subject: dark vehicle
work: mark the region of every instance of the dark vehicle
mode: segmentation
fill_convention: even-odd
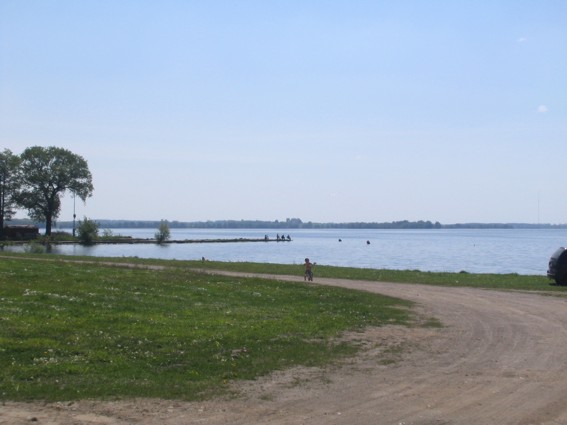
[[[565,247],[561,247],[554,252],[550,258],[548,266],[547,275],[550,279],[554,279],[558,285],[567,285],[567,250]]]

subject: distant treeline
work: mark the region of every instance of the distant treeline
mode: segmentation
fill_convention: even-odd
[[[204,229],[331,229],[509,229],[532,228],[542,229],[549,228],[567,228],[567,224],[540,224],[518,223],[476,223],[442,224],[438,222],[424,221],[410,221],[406,220],[389,222],[360,222],[326,223],[304,222],[298,218],[289,218],[284,221],[242,220],[222,220],[189,222],[171,221],[165,220],[171,229],[195,228]],[[101,229],[134,228],[158,228],[162,221],[120,220],[95,219]],[[72,221],[61,221],[56,223],[56,228],[63,229],[70,229],[74,226]],[[41,228],[43,223],[36,223],[30,220],[13,220],[8,224],[36,224]]]
[[[404,221],[388,223],[366,223],[362,222],[346,223],[324,223],[304,222],[300,219],[286,219],[285,221],[239,220],[223,220],[191,222],[167,221],[170,228],[188,228],[211,229],[236,229],[240,228],[251,229],[312,229],[339,228],[366,229],[371,228],[382,229],[421,228],[426,229],[437,228],[441,228],[441,224],[421,221],[415,222]],[[160,221],[96,220],[102,228],[155,228],[159,226]],[[62,227],[63,223],[58,224]]]

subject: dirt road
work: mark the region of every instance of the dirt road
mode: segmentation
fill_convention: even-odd
[[[317,283],[360,289],[416,301],[421,318],[435,317],[443,323],[444,328],[412,328],[390,327],[375,329],[358,336],[368,343],[364,354],[348,363],[325,371],[298,369],[239,386],[242,396],[236,399],[193,403],[157,400],[136,400],[124,402],[89,402],[42,404],[6,403],[0,406],[0,424],[99,424],[120,425],[129,424],[282,425],[286,424],[397,425],[493,424],[536,425],[567,424],[567,299],[543,295],[470,289],[324,279],[316,279]],[[298,280],[297,276],[278,279]]]

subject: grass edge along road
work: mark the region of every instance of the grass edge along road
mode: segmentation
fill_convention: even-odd
[[[320,366],[353,355],[359,347],[356,342],[340,340],[345,332],[389,324],[411,325],[410,302],[353,290],[249,277],[239,278],[199,273],[184,267],[147,268],[141,261],[139,267],[118,267],[100,262],[80,262],[67,258],[44,257],[31,259],[20,256],[2,256],[0,265],[0,399],[5,400],[39,400],[54,401],[100,398],[150,397],[195,400],[221,394],[229,389],[228,382],[239,379],[251,379],[293,366]]]
[[[567,294],[567,286],[556,285],[545,276],[545,264],[541,275],[521,275],[516,273],[504,274],[482,274],[463,272],[428,272],[416,270],[402,270],[355,268],[317,265],[315,269],[315,276],[328,278],[405,283],[429,284],[439,286],[461,286],[505,290],[546,291],[554,292],[558,295]],[[144,259],[136,257],[103,257],[73,256],[37,254],[1,253],[0,257],[17,258],[32,258],[49,261],[74,261],[97,262],[107,264],[120,264],[124,265],[137,264],[147,267],[151,266],[162,267],[177,267],[193,269],[220,270],[259,274],[303,276],[303,265],[266,263],[183,260]]]

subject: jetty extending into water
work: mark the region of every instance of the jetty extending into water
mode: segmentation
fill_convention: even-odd
[[[271,238],[266,237],[262,238],[226,238],[204,239],[193,239],[171,240],[167,240],[159,242],[154,238],[135,238],[127,236],[117,236],[115,237],[103,237],[93,241],[92,245],[105,244],[160,244],[164,245],[169,244],[217,243],[266,242],[290,242],[293,240],[289,237]],[[48,241],[39,240],[35,243],[54,245],[64,245],[79,244],[79,240],[62,240],[52,239]],[[35,240],[9,240],[5,242],[9,245],[17,245],[33,243]],[[0,248],[4,244],[0,242]]]
[[[178,244],[201,243],[228,243],[251,242],[291,242],[292,238],[219,238],[214,239],[194,239],[172,240],[168,240],[160,242],[162,244]],[[96,241],[95,244],[154,244],[158,243],[156,239],[150,238],[142,238],[120,237],[118,238],[110,238],[107,240],[101,239]]]

